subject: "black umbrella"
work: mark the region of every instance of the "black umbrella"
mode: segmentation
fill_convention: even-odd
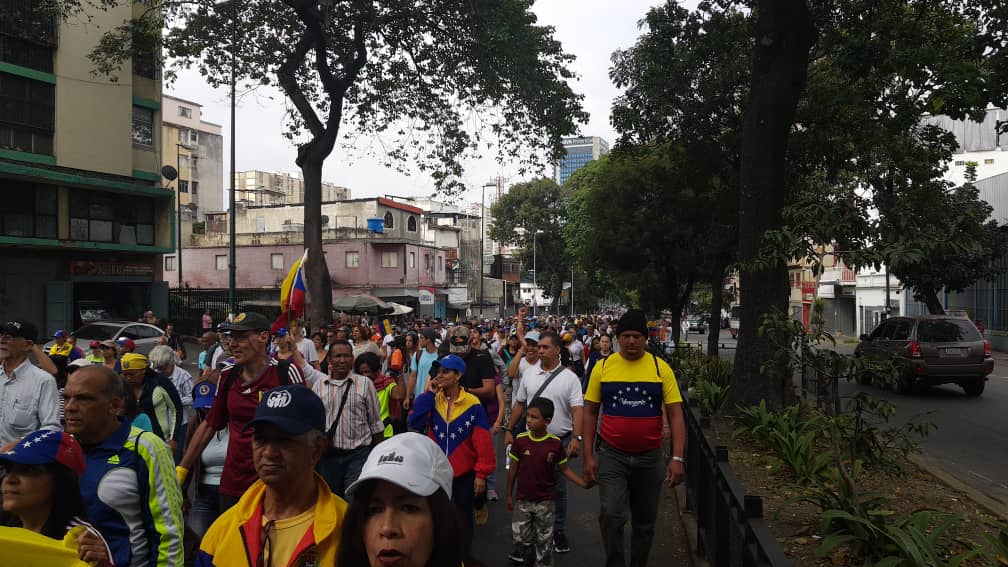
[[[378,298],[368,294],[356,294],[344,296],[335,301],[332,309],[349,314],[356,315],[370,314],[379,315],[389,314],[393,311],[393,307],[387,304]]]

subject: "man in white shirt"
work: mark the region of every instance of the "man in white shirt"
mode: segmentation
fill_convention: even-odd
[[[27,434],[40,429],[61,430],[59,419],[59,400],[56,381],[52,375],[33,365],[27,358],[38,336],[37,328],[28,321],[8,321],[0,329],[0,405],[0,447],[14,444]]]
[[[524,372],[513,396],[514,403],[505,436],[505,445],[514,443],[514,429],[523,417],[526,404],[538,395],[553,401],[555,414],[547,427],[548,432],[560,438],[565,447],[568,458],[575,458],[579,455],[582,438],[582,410],[584,405],[580,380],[576,374],[569,369],[562,367],[560,362],[561,338],[554,332],[543,332],[538,337],[539,365],[530,367]],[[566,483],[561,475],[557,473],[554,530],[554,550],[558,553],[566,553],[571,550],[566,535],[567,496]]]

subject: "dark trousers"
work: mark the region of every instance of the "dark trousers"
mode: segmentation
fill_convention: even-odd
[[[568,497],[567,490],[567,480],[558,469],[555,473],[555,496],[554,527],[553,532],[555,537],[558,534],[566,534],[567,512]],[[571,438],[570,432],[560,438],[565,451]]]
[[[349,450],[331,449],[322,457],[315,469],[325,480],[333,492],[342,498],[346,499],[346,490],[360,475],[365,462],[370,452],[370,446],[364,446]]]
[[[452,490],[452,502],[455,506],[460,517],[464,533],[460,539],[464,556],[468,557],[470,553],[474,528],[475,491],[474,490],[475,472],[471,471],[453,479]]]
[[[624,528],[629,516],[631,526],[630,567],[646,567],[652,543],[661,487],[664,477],[664,456],[661,448],[641,453],[627,453],[614,448],[600,440],[597,455],[599,470],[598,476],[600,500],[599,524],[608,567],[625,567]]]

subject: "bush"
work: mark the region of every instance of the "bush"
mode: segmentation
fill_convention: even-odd
[[[737,419],[741,425],[735,433],[748,433],[774,453],[773,468],[778,469],[783,465],[790,469],[799,484],[815,483],[834,459],[833,452],[821,446],[819,442],[822,438],[825,418],[818,412],[803,404],[790,406],[778,412],[768,411],[764,400],[759,406],[742,409]]]
[[[706,416],[712,416],[718,414],[727,400],[730,387],[726,385],[720,385],[714,382],[700,379],[695,384],[692,390],[692,397],[697,400],[701,413]]]
[[[708,357],[696,368],[697,376],[697,382],[704,381],[723,387],[727,387],[730,383],[733,373],[733,362],[714,357]]]

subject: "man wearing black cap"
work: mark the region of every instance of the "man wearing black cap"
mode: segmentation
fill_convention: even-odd
[[[200,457],[213,434],[225,426],[229,426],[229,446],[220,483],[221,511],[226,510],[256,481],[256,472],[253,466],[252,435],[243,428],[253,417],[264,393],[278,386],[290,384],[304,385],[304,379],[300,369],[286,361],[279,362],[269,357],[266,348],[270,340],[271,321],[259,313],[250,312],[237,314],[223,331],[229,338],[229,350],[235,361],[234,366],[224,369],[221,374],[216,399],[207,417],[194,433],[178,468],[179,480],[183,485],[190,470]]]
[[[246,491],[237,504],[219,517],[210,527],[202,540],[197,565],[239,566],[334,565],[347,504],[331,492],[323,479],[313,472],[327,445],[324,429],[326,416],[322,401],[310,389],[297,385],[278,387],[264,393],[253,418],[242,428],[250,431],[254,466],[258,480]]]
[[[645,314],[639,310],[630,310],[619,320],[617,334],[621,349],[595,365],[584,398],[584,480],[599,482],[600,506],[599,522],[607,567],[625,567],[624,528],[629,515],[632,519],[630,565],[646,565],[653,538],[662,479],[674,485],[683,481],[685,473],[685,426],[681,406],[682,400],[674,374],[666,363],[646,351],[647,331]],[[663,405],[672,434],[672,459],[665,465],[662,449],[662,409]],[[599,435],[597,456],[595,445],[596,427]]]
[[[33,350],[38,333],[34,325],[25,321],[8,321],[0,329],[0,398],[4,403],[0,404],[0,448],[15,443],[30,432],[40,429],[60,430],[59,415],[59,402],[56,381],[52,375],[33,365],[28,359],[28,353]]]

